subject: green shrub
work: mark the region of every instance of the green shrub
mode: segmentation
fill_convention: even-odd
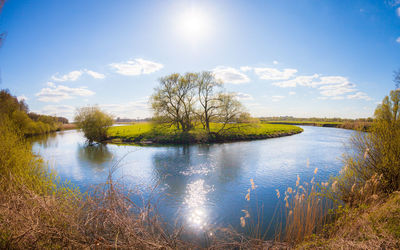
[[[337,180],[340,195],[343,201],[352,203],[367,200],[378,192],[389,193],[400,189],[400,125],[399,114],[400,90],[395,90],[390,92],[390,97],[386,96],[375,112],[375,119],[369,133],[359,133],[352,137],[350,145],[353,151],[344,157],[345,166]]]
[[[75,117],[75,121],[77,122],[77,126],[83,131],[86,138],[89,144],[91,144],[95,141],[99,142],[105,140],[107,137],[107,131],[109,127],[113,125],[113,120],[111,116],[106,113],[101,111],[99,107],[93,106],[95,107],[83,107],[79,109]]]

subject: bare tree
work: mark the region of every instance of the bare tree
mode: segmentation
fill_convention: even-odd
[[[222,124],[217,134],[225,131],[233,126],[226,126],[230,123],[238,123],[240,115],[245,111],[242,104],[238,101],[235,94],[218,91],[222,86],[222,82],[218,81],[211,72],[203,72],[201,73],[187,73],[183,75],[175,73],[159,79],[160,86],[156,88],[154,93],[151,98],[151,102],[154,113],[154,117],[157,121],[171,125],[175,125],[177,129],[186,132],[193,128],[196,117],[202,124],[204,129],[211,134],[210,123],[215,122]]]
[[[151,98],[152,107],[156,118],[162,122],[173,124],[183,131],[187,131],[191,129],[193,125],[194,113],[195,94],[194,90],[196,78],[197,78],[196,74],[189,73],[182,77],[178,72],[159,79],[160,86],[155,89],[155,93]]]
[[[218,100],[219,98],[218,118],[219,122],[223,124],[222,125],[220,129],[215,133],[219,134],[225,131],[226,129],[226,125],[231,123],[235,123],[240,116],[244,111],[244,108],[242,104],[237,99],[235,94],[229,93],[224,93],[219,95]]]
[[[206,129],[209,134],[210,132],[210,122],[214,121],[218,116],[218,110],[220,103],[220,98],[218,98],[218,94],[216,93],[216,89],[222,87],[222,82],[216,80],[214,76],[211,72],[206,71],[199,74],[197,81],[198,94],[198,98],[200,106],[200,109],[198,113],[198,117],[202,124],[204,129]]]

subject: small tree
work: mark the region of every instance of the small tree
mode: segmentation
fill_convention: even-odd
[[[112,116],[100,110],[100,108],[96,106],[91,107],[83,107],[77,110],[77,113],[74,119],[77,123],[78,128],[79,128],[84,132],[84,136],[86,137],[89,144],[93,144],[94,141],[100,142],[107,138],[107,131],[110,126],[112,126],[113,122]]]

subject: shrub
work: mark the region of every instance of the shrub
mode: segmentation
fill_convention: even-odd
[[[107,131],[109,127],[113,125],[113,120],[111,116],[104,112],[100,110],[100,108],[96,106],[91,107],[83,107],[79,109],[75,117],[75,120],[77,123],[78,128],[82,129],[87,140],[90,145],[95,141],[99,142],[105,140],[107,137]]]
[[[400,189],[400,125],[399,114],[400,90],[395,90],[390,92],[390,97],[386,96],[377,108],[375,112],[375,119],[369,133],[359,133],[352,137],[350,144],[353,152],[347,154],[344,158],[345,166],[337,180],[339,194],[342,200],[351,204],[367,200],[367,196],[371,196],[379,192],[386,193],[390,193]]]

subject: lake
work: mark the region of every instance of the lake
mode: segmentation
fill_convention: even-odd
[[[334,128],[303,126],[304,132],[296,135],[271,139],[252,141],[205,145],[175,146],[148,146],[144,147],[134,146],[108,145],[86,146],[81,132],[74,130],[60,132],[33,139],[33,150],[44,158],[63,180],[68,180],[84,191],[93,185],[105,182],[111,166],[120,161],[114,177],[124,183],[140,189],[145,199],[153,194],[158,198],[157,207],[162,216],[169,222],[174,222],[176,218],[191,232],[201,234],[217,226],[232,226],[240,231],[240,217],[244,215],[242,209],[255,212],[258,206],[263,206],[263,218],[266,223],[270,220],[277,205],[276,189],[283,193],[286,188],[295,185],[298,174],[302,180],[309,181],[314,175],[314,169],[319,168],[315,181],[326,181],[331,176],[337,175],[342,166],[341,156],[346,150],[345,146],[354,131]],[[249,179],[254,179],[256,186],[256,197],[252,194],[250,202],[244,199],[251,184]],[[152,193],[148,191],[157,186]]]

